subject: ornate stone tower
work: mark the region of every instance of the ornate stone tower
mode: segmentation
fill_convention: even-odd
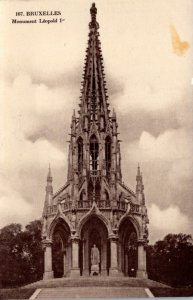
[[[122,182],[120,143],[117,130],[117,121],[115,112],[110,114],[100,41],[98,31],[99,25],[96,20],[97,10],[94,3],[90,9],[91,19],[89,25],[89,33],[88,46],[86,50],[86,56],[78,115],[73,112],[69,148],[67,183],[53,195],[51,170],[49,169],[47,180],[45,204],[43,214],[43,227],[42,234],[45,253],[45,263],[44,278],[68,276],[92,276],[91,250],[94,244],[98,250],[100,258],[98,262],[98,275],[117,276],[122,275],[136,277],[146,277],[146,247],[148,235],[147,225],[148,221],[147,210],[145,204],[144,188],[142,180],[142,175],[138,165],[137,177],[136,194]]]

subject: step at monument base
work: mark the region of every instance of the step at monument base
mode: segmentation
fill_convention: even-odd
[[[57,278],[53,279],[41,280],[27,285],[23,288],[42,288],[63,287],[93,287],[97,286],[106,287],[168,287],[168,286],[158,282],[146,278],[142,278],[120,277],[115,277],[101,276],[97,278],[88,276],[89,277],[61,278]]]

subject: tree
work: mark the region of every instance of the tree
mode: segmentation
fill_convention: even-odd
[[[22,269],[21,260],[21,251],[22,247],[21,232],[22,234],[21,225],[19,224],[14,224],[14,223],[4,227],[1,231],[0,236],[0,273],[1,285],[5,285],[9,284],[14,285],[18,282],[22,281],[22,276],[21,267]]]
[[[41,245],[41,221],[37,220],[29,223],[23,232],[20,224],[11,224],[1,229],[0,236],[0,281],[2,286],[16,286],[28,283],[34,281],[38,280],[41,278],[43,271],[43,251]]]
[[[24,235],[26,248],[28,255],[29,258],[30,256],[30,281],[33,281],[40,280],[42,276],[43,272],[43,251],[41,241],[41,233],[42,225],[40,220],[36,220],[31,222],[26,226],[26,230],[24,231]]]
[[[154,246],[148,246],[147,253],[147,265],[149,277],[155,280],[161,281],[173,286],[184,286],[193,285],[193,249],[192,236],[188,235],[180,233],[181,234],[170,234],[166,235],[164,239],[156,242]]]

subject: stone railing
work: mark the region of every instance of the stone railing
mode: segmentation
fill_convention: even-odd
[[[117,208],[120,210],[126,211],[128,207],[128,204],[124,201],[118,201],[117,204]],[[132,204],[131,202],[130,207],[130,211],[133,213],[140,214],[140,206],[136,204]]]
[[[118,201],[117,204],[117,208],[121,210],[126,210],[127,208],[127,203],[126,205],[125,201]]]
[[[77,206],[78,209],[89,209],[92,207],[93,201],[87,200],[83,200],[85,201],[78,201]],[[110,201],[106,200],[97,200],[96,203],[99,209],[107,209],[111,207]],[[128,204],[124,201],[118,201],[117,204],[117,209],[119,210],[126,211],[128,207]],[[71,209],[72,207],[72,202],[70,201],[68,202],[60,203],[62,211],[66,211]],[[136,204],[130,204],[130,209],[131,213],[133,213],[140,214],[140,206]],[[53,214],[57,212],[57,205],[52,205],[47,208],[47,213],[48,215]]]
[[[131,212],[133,213],[140,214],[141,213],[140,210],[140,206],[135,204],[131,204]]]
[[[69,210],[70,210],[72,206],[72,202],[70,201],[66,202],[60,204],[61,206],[62,211]]]
[[[57,212],[57,205],[51,205],[53,206],[48,206],[47,211],[47,213],[48,215],[53,214]]]
[[[83,209],[91,208],[93,203],[94,202],[87,200],[83,200],[85,201],[78,201],[78,208]],[[100,201],[96,201],[97,206],[100,208],[110,208],[110,201],[102,200],[98,200]]]

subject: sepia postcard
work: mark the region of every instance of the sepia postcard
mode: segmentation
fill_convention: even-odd
[[[1,32],[0,37],[0,99],[1,103],[0,116],[0,299],[73,298],[139,298],[193,296],[193,104],[192,100],[193,72],[193,2],[188,0],[73,0],[1,0],[0,5]]]

